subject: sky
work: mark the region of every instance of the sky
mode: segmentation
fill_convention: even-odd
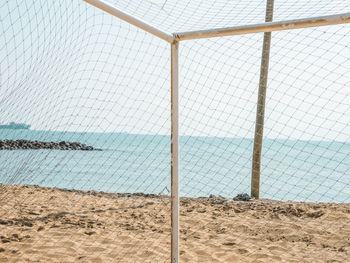
[[[72,1],[17,0],[0,3],[1,24],[0,49],[1,82],[0,91],[0,123],[21,122],[32,124],[32,129],[89,132],[121,132],[170,135],[170,44],[78,0]],[[277,32],[272,33],[269,73],[267,92],[264,137],[269,138],[288,138],[293,139],[350,141],[350,25],[333,26]],[[254,132],[263,34],[246,35],[186,41],[180,42],[180,120],[180,134],[195,136],[244,137],[253,138]],[[113,4],[169,32],[184,31],[264,22],[265,1],[160,1],[111,1]],[[284,0],[275,2],[275,20],[350,12],[350,4],[346,1]]]

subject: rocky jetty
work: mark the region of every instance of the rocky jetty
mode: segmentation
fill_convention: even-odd
[[[64,150],[81,150],[86,151],[101,150],[101,149],[90,146],[77,142],[70,142],[66,141],[56,142],[44,142],[40,141],[20,140],[0,140],[0,150],[8,150],[29,149],[43,149]]]

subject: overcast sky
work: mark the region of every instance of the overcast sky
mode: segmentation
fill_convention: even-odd
[[[170,134],[170,48],[168,43],[98,10],[82,1],[36,1],[24,0],[7,2],[0,5],[1,17],[0,55],[1,69],[0,106],[0,123],[13,121],[31,124],[33,129],[102,132],[122,132],[154,134]],[[265,137],[324,140],[350,141],[350,25],[341,25],[272,33],[272,43],[266,105]],[[249,35],[186,41],[180,43],[180,130],[182,135],[238,137],[253,137],[263,34]],[[170,32],[260,22],[264,19],[265,1],[161,1],[114,1],[114,4]],[[296,0],[293,6],[290,1],[276,1],[275,20],[349,12],[350,4],[345,1],[318,1]]]

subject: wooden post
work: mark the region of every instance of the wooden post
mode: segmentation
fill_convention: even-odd
[[[171,263],[179,263],[179,92],[178,81],[179,77],[178,66],[178,54],[179,42],[175,40],[171,45]]]
[[[266,91],[268,74],[269,62],[270,47],[271,39],[271,32],[265,32],[264,35],[261,65],[258,96],[257,106],[256,121],[254,141],[253,157],[252,166],[251,189],[251,196],[257,199],[259,198],[260,188],[260,180],[261,158],[262,145],[264,122]],[[273,17],[273,10],[274,0],[267,0],[265,22],[271,22]]]

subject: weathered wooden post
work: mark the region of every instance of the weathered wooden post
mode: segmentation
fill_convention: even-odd
[[[258,96],[257,106],[256,121],[254,141],[253,157],[252,166],[251,189],[251,196],[257,199],[259,198],[260,188],[260,179],[261,159],[262,145],[264,122],[266,91],[268,74],[269,62],[270,47],[271,39],[271,32],[265,32],[264,35],[261,65]],[[272,22],[273,14],[273,10],[274,0],[267,0],[265,22]]]

